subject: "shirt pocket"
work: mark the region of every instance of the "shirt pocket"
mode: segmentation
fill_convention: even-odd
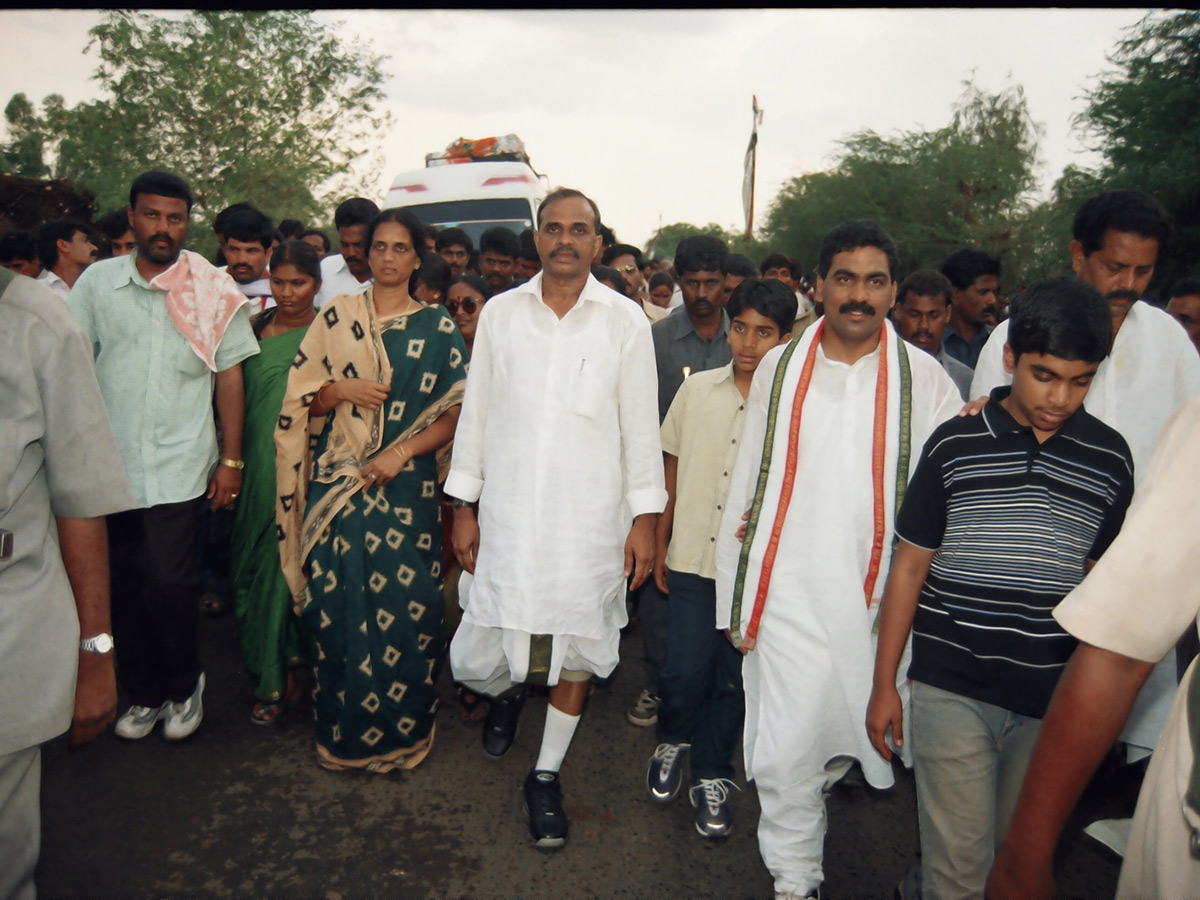
[[[600,419],[607,409],[616,409],[617,363],[616,357],[598,350],[590,350],[571,359],[566,389],[566,398],[569,409],[576,414],[591,419]]]

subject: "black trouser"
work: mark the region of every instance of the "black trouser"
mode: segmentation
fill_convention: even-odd
[[[205,497],[129,511],[108,517],[112,621],[118,677],[135,705],[157,707],[169,700],[179,702],[191,696],[201,672],[199,653],[199,600],[201,585],[196,556]]]

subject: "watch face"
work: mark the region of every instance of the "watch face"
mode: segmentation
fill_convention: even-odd
[[[81,649],[92,652],[103,654],[112,650],[113,646],[113,638],[108,634],[101,634],[92,638],[80,641],[80,645]]]

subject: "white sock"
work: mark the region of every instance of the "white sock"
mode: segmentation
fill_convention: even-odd
[[[539,770],[558,772],[574,735],[580,716],[573,716],[560,711],[551,705],[548,705],[542,744],[535,768]]]

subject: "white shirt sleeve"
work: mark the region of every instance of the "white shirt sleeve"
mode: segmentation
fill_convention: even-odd
[[[970,399],[988,396],[994,387],[1011,384],[1013,376],[1004,369],[1003,350],[1007,341],[1009,321],[1002,322],[993,330],[981,351],[976,365],[970,391]]]
[[[626,487],[626,500],[633,516],[663,512],[667,501],[657,407],[657,370],[649,325],[643,319],[636,324],[622,347],[617,389],[623,463]]]
[[[445,494],[473,503],[479,499],[484,483],[484,435],[492,386],[492,336],[486,303],[479,316],[462,406],[455,433],[451,467],[444,486]]]

